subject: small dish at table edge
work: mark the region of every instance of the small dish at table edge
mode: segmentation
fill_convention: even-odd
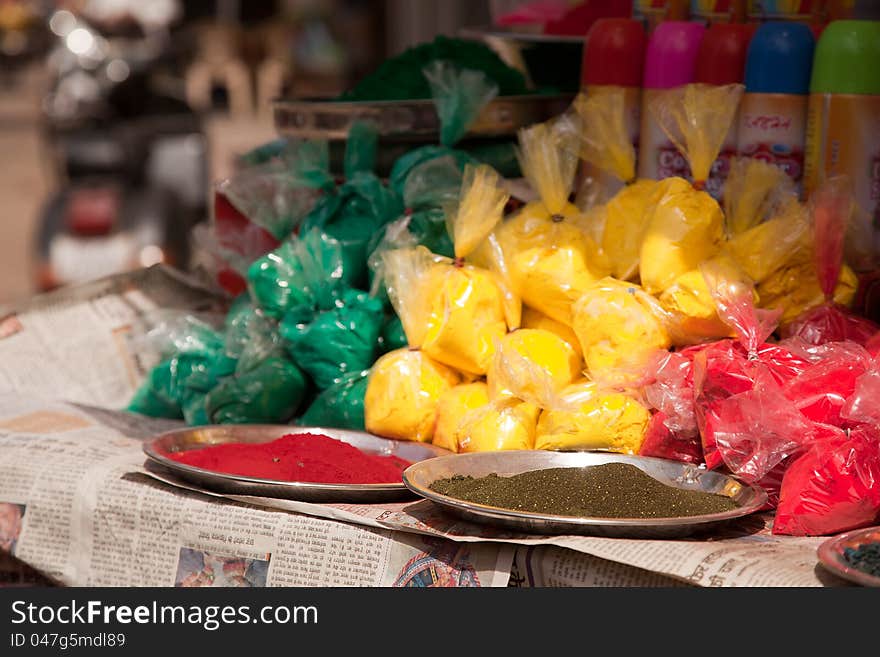
[[[831,537],[822,542],[817,549],[817,555],[820,562],[826,569],[838,576],[860,585],[876,587],[880,586],[880,578],[858,569],[848,564],[843,557],[844,550],[849,547],[857,548],[860,544],[875,542],[880,543],[880,526],[872,526],[841,533]]]

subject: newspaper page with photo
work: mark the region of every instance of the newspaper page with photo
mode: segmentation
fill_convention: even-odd
[[[697,534],[679,539],[629,539],[592,536],[541,535],[516,533],[482,524],[475,524],[450,515],[429,500],[376,504],[321,504],[285,499],[213,493],[178,479],[171,473],[147,464],[139,472],[170,484],[255,505],[281,509],[375,527],[420,533],[465,542],[499,541],[522,546],[551,545],[567,549],[567,559],[574,563],[586,555],[631,567],[628,577],[650,582],[658,575],[702,586],[754,586],[795,587],[838,585],[842,583],[817,567],[816,551],[823,538],[778,536],[771,534],[771,518],[769,514],[757,514],[728,524],[703,535]],[[528,563],[537,572],[556,574],[566,571],[565,580],[572,585],[587,586],[596,581],[595,569],[569,563],[564,570],[542,559],[534,559]]]

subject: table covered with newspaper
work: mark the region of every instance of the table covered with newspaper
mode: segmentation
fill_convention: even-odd
[[[752,515],[716,531],[674,540],[609,538],[578,535],[519,534],[463,521],[425,499],[367,504],[309,503],[285,499],[216,494],[169,478],[146,467],[142,441],[181,424],[122,411],[151,364],[143,361],[130,336],[159,311],[209,312],[221,302],[197,282],[170,268],[156,267],[42,295],[18,306],[0,307],[0,525],[0,584],[52,584],[66,586],[639,586],[806,587],[847,585],[819,565],[815,551],[823,539],[772,535],[769,514]]]

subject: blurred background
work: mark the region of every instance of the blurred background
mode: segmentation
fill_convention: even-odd
[[[335,100],[390,59],[440,35],[483,41],[505,62],[523,73],[530,93],[572,95],[579,89],[584,37],[597,17],[637,17],[649,26],[666,19],[742,22],[784,18],[809,22],[816,31],[833,18],[880,18],[880,0],[531,0],[31,0],[0,0],[0,304],[20,300],[42,291],[164,261],[188,270],[193,260],[192,229],[214,214],[215,185],[232,174],[243,155],[280,137],[272,102],[274,98]]]
[[[18,300],[62,284],[93,278],[125,267],[133,238],[143,245],[136,257],[142,266],[164,260],[184,265],[188,230],[209,211],[211,182],[228,176],[238,155],[276,137],[269,100],[278,96],[331,97],[343,92],[387,57],[441,33],[454,34],[463,26],[489,22],[489,3],[464,0],[66,0],[0,0],[0,217],[0,303]],[[112,239],[80,239],[105,235]]]

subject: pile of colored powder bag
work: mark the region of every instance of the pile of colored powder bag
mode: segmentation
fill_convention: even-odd
[[[871,411],[877,371],[878,326],[846,309],[856,293],[855,275],[844,262],[844,238],[854,211],[847,180],[833,178],[802,203],[782,172],[761,162],[737,161],[721,205],[702,188],[732,118],[741,86],[689,85],[662,95],[653,111],[689,162],[694,179],[634,180],[634,151],[626,136],[617,92],[578,98],[567,115],[520,131],[520,166],[536,197],[509,213],[504,182],[487,166],[466,167],[457,209],[449,215],[454,259],[420,246],[384,250],[382,275],[393,307],[402,321],[408,345],[383,355],[373,367],[366,388],[365,417],[367,431],[399,439],[428,441],[456,452],[513,449],[599,449],[680,460],[722,470],[769,490],[768,508],[776,508],[775,532],[789,534],[828,534],[880,520],[880,414]],[[575,171],[581,158],[615,176],[624,187],[601,203],[602,192],[574,193]]]
[[[518,163],[532,196],[511,212],[510,185],[495,169],[454,149],[455,138],[408,153],[396,163],[387,185],[353,165],[341,187],[326,186],[291,238],[247,268],[247,293],[232,307],[222,331],[199,325],[152,374],[131,407],[139,411],[152,404],[196,422],[288,420],[296,415],[310,394],[313,398],[299,423],[359,427],[388,438],[430,442],[455,452],[518,449],[599,449],[703,464],[767,489],[777,534],[820,535],[872,524],[880,518],[880,328],[846,309],[856,294],[856,276],[843,260],[854,207],[846,179],[831,179],[803,203],[782,171],[749,159],[734,163],[720,204],[703,187],[731,122],[743,87],[694,84],[663,92],[649,109],[690,164],[692,179],[636,180],[634,150],[623,123],[622,94],[614,89],[577,98],[568,113],[519,131]],[[576,175],[582,160],[616,181],[613,195],[588,180],[577,190]],[[457,68],[436,66],[432,88],[465,78]],[[376,219],[368,233],[347,224],[348,208]],[[316,178],[302,160],[294,167],[298,180]]]
[[[363,404],[368,371],[378,356],[405,343],[402,326],[390,306],[384,287],[374,273],[381,270],[381,252],[395,246],[422,244],[436,254],[452,255],[452,243],[446,229],[446,207],[457,200],[464,168],[480,162],[470,153],[455,147],[473,121],[498,92],[498,84],[479,70],[458,68],[447,60],[432,60],[422,73],[433,97],[441,125],[440,142],[415,148],[396,160],[386,181],[375,174],[378,140],[374,124],[355,121],[346,140],[343,176],[332,175],[327,142],[302,140],[273,143],[246,158],[250,163],[218,185],[213,222],[196,230],[194,239],[208,256],[213,282],[233,300],[225,317],[180,316],[162,311],[148,318],[136,341],[139,353],[152,355],[157,362],[127,408],[146,415],[182,419],[191,425],[226,423],[282,423],[364,429]]]

